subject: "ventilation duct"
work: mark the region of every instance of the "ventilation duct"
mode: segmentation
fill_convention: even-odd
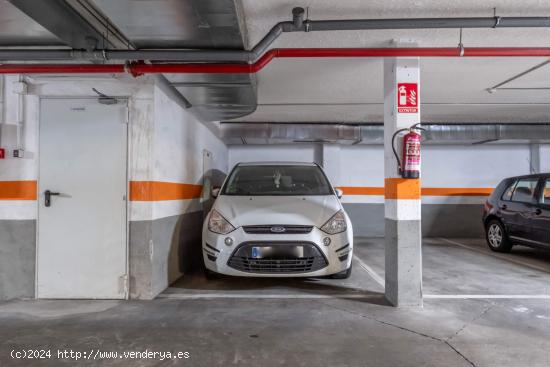
[[[278,144],[301,143],[334,143],[346,145],[362,144],[367,145],[382,145],[384,141],[383,124],[358,125],[315,123],[311,124],[267,123],[221,123],[220,130],[221,137],[225,143],[230,145],[251,144]],[[484,124],[425,124],[421,126],[425,129],[423,133],[424,141],[429,144],[481,144],[499,142],[550,142],[550,124],[543,123],[535,124]]]

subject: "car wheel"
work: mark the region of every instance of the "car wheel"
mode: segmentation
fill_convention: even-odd
[[[351,276],[352,270],[352,265],[350,265],[350,267],[348,269],[338,273],[332,275],[331,278],[334,279],[347,279]]]
[[[499,252],[509,252],[513,246],[508,237],[505,229],[501,222],[495,219],[493,219],[487,224],[486,229],[486,239],[489,247],[492,251]]]

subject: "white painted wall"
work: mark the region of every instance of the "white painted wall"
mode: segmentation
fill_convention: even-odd
[[[480,188],[493,187],[500,182],[503,178],[516,175],[529,174],[529,146],[525,144],[513,144],[508,145],[423,145],[422,150],[422,187],[437,187]],[[339,185],[344,186],[383,186],[383,150],[381,146],[346,146],[341,149],[341,165],[343,172]]]
[[[152,150],[151,160],[152,180],[156,181],[199,185],[203,185],[203,151],[206,150],[212,153],[213,159],[212,169],[225,174],[227,170],[228,160],[228,151],[225,144],[189,112],[165,94],[161,88],[154,86],[154,108],[153,131],[151,136]],[[181,262],[197,262],[201,259],[195,256],[193,249],[199,248],[202,228],[203,209],[200,198],[182,200],[172,200],[138,203],[142,206],[152,205],[152,235],[152,264],[151,295],[154,296],[162,291],[172,282],[178,279],[182,274]]]
[[[448,146],[425,146],[423,152],[422,182],[424,187],[493,187],[506,177],[525,174],[529,174],[529,164],[530,160],[529,145],[506,145]]]
[[[202,153],[205,148],[213,154],[215,169],[227,172],[227,148],[224,143],[192,115],[171,99],[159,88],[155,86],[155,115],[154,154],[155,180],[162,181],[202,184]]]
[[[494,187],[502,178],[529,173],[529,146],[525,144],[498,145],[424,145],[422,153],[422,186],[427,187],[436,187],[481,188]],[[355,186],[380,187],[384,185],[383,166],[383,147],[378,145],[356,145],[354,146],[341,146],[340,151],[340,169],[337,182],[332,182],[338,186]],[[229,146],[229,161],[231,166],[240,161],[277,160],[313,160],[314,148],[312,144],[295,146],[282,146],[277,145],[263,146]],[[541,151],[541,158],[543,170],[550,171],[550,145],[543,145]]]
[[[226,145],[192,115],[166,96],[153,82],[152,78],[105,77],[74,76],[61,78],[51,77],[28,78],[29,92],[24,98],[24,133],[22,141],[26,151],[25,158],[0,160],[0,181],[37,180],[39,151],[38,143],[39,109],[40,98],[51,97],[95,97],[92,86],[108,95],[128,97],[129,115],[129,161],[128,180],[133,181],[164,181],[189,184],[202,184],[202,156],[204,148],[213,153],[213,168],[221,172],[227,172],[228,154]],[[194,222],[181,233],[186,234],[192,233],[200,239],[202,208],[198,199],[155,202],[129,202],[129,221],[139,223],[167,218],[172,227],[149,227],[145,224],[138,236],[130,237],[130,253],[138,254],[129,260],[140,263],[134,268],[138,271],[131,274],[133,283],[139,283],[140,290],[139,297],[152,298],[173,280],[179,276],[178,257],[180,234],[177,229],[190,224],[177,221],[180,215],[189,213],[199,220],[198,225]],[[37,219],[37,201],[0,200],[0,219]],[[4,103],[0,124],[14,120],[13,116],[17,116],[13,103]],[[3,136],[0,147],[15,147],[14,135],[10,133]],[[10,92],[5,90],[12,83],[3,83],[3,96]],[[35,258],[24,259],[25,264],[34,264]],[[8,127],[9,133],[14,128]]]
[[[426,188],[494,188],[503,178],[529,173],[529,148],[527,144],[489,145],[424,145],[422,155],[422,186]],[[325,169],[334,186],[380,188],[384,187],[384,154],[382,145],[341,146],[338,150],[323,149],[324,154],[334,154],[324,159]],[[315,150],[313,144],[295,146],[229,146],[230,166],[238,161],[267,160],[278,160],[282,157],[292,160],[302,156],[302,160],[311,159]],[[449,210],[433,204],[472,204],[472,211],[477,213],[480,205],[486,200],[486,196],[423,196],[422,205],[429,205],[424,213],[440,219],[456,220],[451,216],[460,214],[450,214]],[[384,195],[344,195],[342,202],[346,204],[384,204]],[[376,224],[363,231],[371,235],[383,235],[379,227],[384,225],[376,217],[380,214],[373,208],[374,212],[355,212],[355,219],[372,215],[371,221]],[[543,145],[541,152],[542,170],[550,171],[550,145]],[[470,235],[478,236],[480,232],[478,222],[474,224],[464,224],[465,232],[471,227]],[[436,213],[437,210],[443,210],[446,214]],[[459,217],[455,219],[464,222]]]
[[[214,168],[222,172],[227,173],[227,148],[224,143],[190,113],[168,97],[161,89],[155,86],[153,100],[150,113],[143,107],[141,114],[151,113],[150,126],[140,128],[144,134],[137,132],[133,137],[135,145],[145,145],[136,148],[148,156],[150,168],[137,168],[131,171],[131,180],[158,181],[202,185],[202,156],[204,148],[213,154],[214,162]],[[131,220],[152,220],[201,210],[200,199],[177,200],[150,202],[132,202]]]
[[[341,167],[340,181],[335,185],[343,186],[384,187],[384,151],[382,146],[366,145],[356,145],[354,146],[343,146],[341,149],[340,163]]]
[[[4,108],[0,117],[0,127],[1,131],[0,142],[0,147],[6,148],[6,159],[0,161],[0,181],[17,180],[35,180],[37,171],[36,158],[38,147],[38,109],[39,101],[38,96],[32,95],[26,95],[23,100],[23,123],[25,127],[21,132],[20,142],[25,148],[27,154],[25,158],[11,158],[11,151],[17,147],[17,123],[19,112],[19,96],[12,91],[12,82],[18,79],[17,75],[4,78],[5,83],[0,83],[3,88],[1,93],[6,101]]]
[[[12,150],[17,147],[17,125],[5,123],[6,114],[11,115],[13,110],[17,105],[4,104],[4,110],[3,121],[0,121],[0,129],[2,130],[0,142],[0,147],[5,149],[6,158],[0,160],[0,181],[37,180],[38,174],[38,119],[39,97],[32,95],[28,95],[23,98],[25,119],[24,122],[25,127],[21,132],[21,143],[25,150],[25,154],[24,158],[12,158]],[[0,200],[0,220],[25,220],[37,218],[37,205],[36,201],[23,200]],[[12,93],[6,87],[3,93]]]
[[[13,86],[12,82],[18,80],[18,76],[10,76],[3,85],[3,95],[9,102],[5,102],[0,124],[9,133],[1,137],[0,146],[12,149],[17,147],[15,124],[22,119],[23,125],[20,147],[25,149],[24,158],[8,158],[0,161],[0,181],[38,180],[38,165],[39,153],[38,137],[40,117],[39,108],[41,98],[98,98],[91,88],[95,88],[108,95],[124,97],[129,98],[129,113],[130,117],[129,138],[130,154],[129,152],[130,177],[149,177],[150,167],[148,157],[150,136],[153,118],[153,93],[151,80],[146,77],[137,79],[125,77],[115,78],[108,76],[76,76],[66,77],[46,76],[42,77],[30,76],[25,77],[28,87],[28,93],[23,97],[24,113],[19,115],[17,109],[18,96],[14,96],[9,89]],[[10,285],[15,294],[31,298],[34,294],[35,251],[36,245],[35,233],[37,229],[32,221],[37,219],[37,200],[0,200],[0,218],[4,226],[2,230],[7,231],[7,242],[2,243],[7,251],[3,260],[18,271],[22,269],[18,275],[9,274],[10,277],[17,277],[18,281]],[[149,258],[149,253],[143,250],[142,257]],[[17,232],[10,233],[11,228],[19,228]],[[146,279],[143,283],[148,284]]]

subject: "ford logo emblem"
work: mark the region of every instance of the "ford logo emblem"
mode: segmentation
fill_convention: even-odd
[[[273,226],[275,227],[271,227],[270,230],[273,233],[284,233],[286,231],[285,227],[279,226]]]

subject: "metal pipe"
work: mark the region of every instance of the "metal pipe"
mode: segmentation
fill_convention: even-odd
[[[307,25],[310,31],[366,30],[397,29],[415,29],[474,28],[507,28],[530,27],[550,27],[550,17],[478,17],[476,18],[424,18],[390,19],[368,19],[346,20],[331,20],[305,21],[304,29],[294,29],[291,31],[304,31]]]
[[[292,28],[292,22],[283,22],[275,25],[268,33],[250,52],[246,51],[241,51],[247,54],[249,64],[255,63],[263,56],[274,41],[279,37],[281,33],[285,31],[285,28]]]
[[[534,27],[550,27],[550,17],[495,17],[458,18],[367,19],[347,20],[304,20],[303,8],[293,8],[293,20],[277,23],[251,51],[241,50],[108,50],[93,51],[58,49],[25,50],[9,49],[0,50],[0,60],[7,61],[41,61],[64,60],[87,60],[91,61],[122,60],[177,61],[186,62],[217,62],[221,63],[238,62],[256,63],[276,39],[284,32],[301,32],[324,31],[353,30],[410,29],[459,28],[511,28]]]
[[[300,29],[303,25],[304,16],[305,12],[303,8],[301,7],[296,7],[292,9],[293,23],[294,27],[298,29]]]
[[[122,73],[127,72],[135,76],[146,74],[173,73],[193,73],[252,74],[260,71],[275,58],[315,58],[338,57],[469,57],[539,57],[543,56],[550,57],[550,48],[544,48],[406,48],[322,48],[300,49],[273,49],[267,52],[254,64],[240,63],[176,63],[154,64],[137,63],[119,64],[60,64],[56,65],[38,64],[6,64],[0,65],[0,74],[54,74],[97,73]]]
[[[125,65],[119,64],[55,64],[57,65],[49,64],[4,64],[0,66],[0,74],[97,74],[122,73],[126,72]]]

